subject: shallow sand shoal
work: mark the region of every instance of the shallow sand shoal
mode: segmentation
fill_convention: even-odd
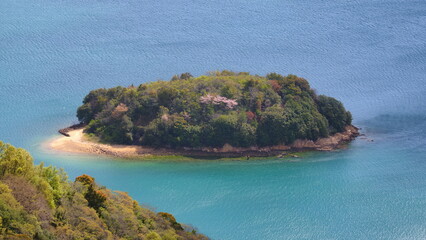
[[[77,129],[75,130],[68,131],[69,137],[62,136],[53,140],[48,143],[48,148],[52,149],[56,151],[72,153],[78,153],[102,155],[107,155],[119,157],[135,157],[143,155],[145,151],[147,155],[150,152],[152,152],[152,149],[146,148],[139,146],[115,145],[111,145],[92,142],[86,139],[82,129]]]

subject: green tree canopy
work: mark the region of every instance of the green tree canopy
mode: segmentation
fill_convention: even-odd
[[[170,81],[159,81],[143,84],[136,88],[132,86],[127,88],[120,87],[93,90],[84,98],[83,103],[77,110],[77,117],[83,123],[88,124],[85,131],[99,137],[104,142],[111,143],[174,147],[218,147],[227,144],[239,146],[290,144],[297,139],[315,140],[345,130],[345,126],[350,125],[352,120],[350,112],[346,111],[342,103],[333,98],[316,94],[306,79],[293,75],[284,76],[277,73],[270,73],[264,77],[243,72],[226,71],[213,71],[206,75],[194,77],[189,73],[177,75]]]

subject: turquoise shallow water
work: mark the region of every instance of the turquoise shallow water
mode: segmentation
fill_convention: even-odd
[[[28,149],[38,161],[64,168],[72,178],[84,173],[92,175],[103,185],[128,192],[141,203],[175,214],[178,220],[193,225],[215,239],[426,239],[426,1],[403,0],[281,1],[142,1],[130,0],[118,1],[42,0],[38,1],[2,0],[0,7],[0,139]],[[54,154],[43,151],[40,143],[54,136],[57,129],[75,122],[75,109],[90,89],[135,84],[162,78],[167,80],[174,74],[188,71],[197,75],[216,69],[230,69],[264,75],[268,72],[293,73],[307,78],[318,92],[339,98],[353,113],[355,122],[373,142],[358,138],[345,151],[312,154],[296,161],[274,159],[250,161],[149,161],[143,162],[121,161],[104,158]]]

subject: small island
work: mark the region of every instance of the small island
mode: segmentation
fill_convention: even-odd
[[[102,154],[120,157],[132,157],[154,155],[211,156],[223,157],[276,156],[292,151],[320,150],[327,151],[342,147],[359,135],[357,128],[352,125],[352,114],[344,108],[342,103],[334,98],[317,94],[305,79],[294,75],[285,76],[275,73],[271,73],[264,76],[252,75],[246,72],[234,72],[225,70],[211,72],[206,75],[194,77],[189,73],[174,76],[170,81],[159,81],[142,84],[138,86],[120,87],[93,90],[84,98],[83,103],[77,110],[77,116],[80,123],[74,126],[59,131],[65,136],[49,143],[51,148],[62,151]]]

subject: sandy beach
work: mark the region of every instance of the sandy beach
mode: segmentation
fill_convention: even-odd
[[[79,153],[101,155],[106,155],[118,157],[136,157],[141,156],[152,153],[153,149],[139,146],[116,145],[112,145],[97,143],[87,140],[87,138],[83,132],[83,129],[77,129],[75,130],[68,131],[69,137],[65,136],[62,136],[51,141],[47,144],[49,148],[60,152]]]

